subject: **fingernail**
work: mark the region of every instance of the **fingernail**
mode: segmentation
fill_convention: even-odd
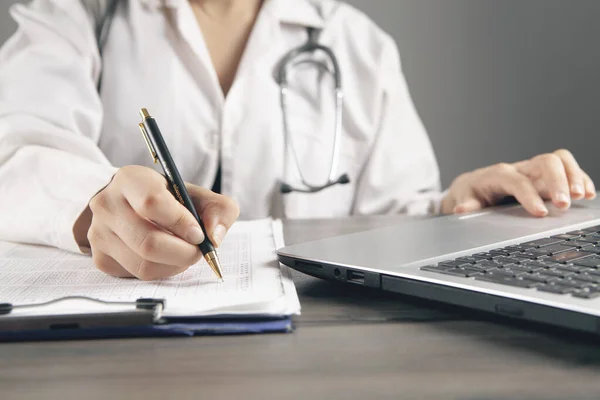
[[[581,196],[585,194],[584,189],[582,185],[580,184],[573,184],[571,187],[571,191],[575,194]]]
[[[565,205],[569,205],[570,201],[570,200],[569,196],[566,193],[562,192],[558,192],[556,196],[556,200],[560,203],[564,204]]]
[[[543,202],[540,202],[536,204],[536,208],[539,212],[544,214],[544,215],[549,213],[547,212],[549,212],[547,208]]]
[[[186,240],[191,243],[194,244],[199,244],[203,242],[205,238],[205,237],[201,229],[197,226],[194,226],[190,227],[186,235]]]
[[[217,247],[221,245],[222,242],[227,230],[226,231],[226,227],[220,224],[216,226],[214,230],[213,235],[214,240]]]

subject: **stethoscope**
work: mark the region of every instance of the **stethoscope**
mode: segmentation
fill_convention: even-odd
[[[282,180],[279,190],[283,194],[287,194],[292,192],[315,193],[338,184],[346,184],[350,182],[348,174],[344,173],[338,176],[339,159],[342,135],[343,97],[340,68],[336,57],[331,49],[318,43],[319,30],[307,27],[308,39],[306,43],[289,51],[281,60],[277,68],[276,78],[280,89],[280,104],[281,108],[286,152],[291,154],[296,171],[302,185],[295,186]],[[334,80],[335,112],[335,125],[329,172],[327,180],[323,185],[309,183],[302,172],[289,127],[289,123],[287,110],[289,89],[288,82],[289,69],[302,64],[313,64],[318,68],[331,72]],[[96,31],[97,46],[101,57],[116,10],[119,0],[109,0],[104,13],[97,22]],[[325,62],[303,58],[299,59],[302,55],[313,54],[318,51],[324,52],[333,67],[332,73]],[[97,86],[98,92],[100,92],[103,76],[99,76]]]
[[[284,181],[280,183],[280,191],[284,194],[293,192],[314,193],[338,184],[348,184],[350,180],[347,174],[337,175],[337,171],[339,164],[340,143],[342,135],[343,95],[341,80],[341,73],[336,56],[331,49],[318,43],[318,36],[320,31],[313,28],[307,28],[308,39],[305,44],[291,50],[282,58],[277,70],[277,82],[280,88],[280,102],[286,147],[286,151],[291,154],[297,174],[303,186],[294,186]],[[289,127],[287,108],[287,98],[289,90],[288,81],[288,74],[290,67],[306,64],[314,64],[318,69],[330,70],[324,62],[311,59],[299,58],[303,55],[314,53],[321,50],[329,59],[333,68],[335,105],[335,124],[333,142],[328,179],[324,184],[319,185],[309,183],[302,172]]]

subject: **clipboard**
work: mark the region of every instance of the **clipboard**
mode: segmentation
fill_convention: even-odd
[[[166,304],[164,299],[139,298],[134,302],[107,301],[81,296],[69,296],[41,303],[18,305],[7,303],[0,303],[0,342],[81,339],[138,337],[171,337],[175,336],[188,337],[202,335],[222,335],[229,334],[291,332],[293,328],[291,317],[253,316],[238,317],[232,316],[185,318],[163,318],[163,312]],[[104,309],[94,312],[68,313],[38,313],[19,315],[19,311],[30,311],[74,300],[89,302]],[[114,311],[110,309],[118,307],[119,311]]]

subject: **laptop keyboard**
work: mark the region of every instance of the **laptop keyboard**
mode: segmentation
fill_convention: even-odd
[[[535,289],[540,291],[588,299],[600,297],[600,225],[518,244],[441,262],[436,265],[421,267],[422,270],[519,287]]]

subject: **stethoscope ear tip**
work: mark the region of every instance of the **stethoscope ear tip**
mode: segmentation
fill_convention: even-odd
[[[340,176],[337,181],[340,184],[345,184],[350,183],[350,179],[348,175],[346,174],[344,174]]]

